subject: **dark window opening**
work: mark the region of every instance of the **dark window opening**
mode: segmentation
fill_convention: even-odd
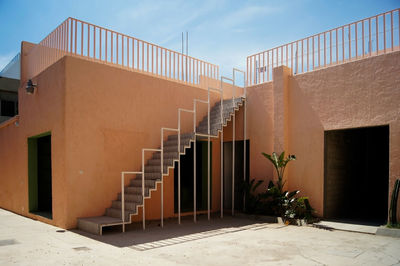
[[[11,101],[1,100],[1,112],[0,114],[3,116],[7,116],[12,117],[16,115],[16,109],[15,102]]]

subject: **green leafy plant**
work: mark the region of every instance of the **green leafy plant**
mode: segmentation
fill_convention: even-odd
[[[268,159],[274,166],[278,177],[277,186],[280,192],[282,193],[282,192],[285,182],[283,179],[285,170],[287,165],[290,161],[296,160],[296,156],[295,155],[291,155],[289,154],[285,159],[285,153],[284,151],[278,156],[276,152],[274,152],[270,155],[263,152],[262,155]]]
[[[308,197],[300,197],[299,199],[298,197],[295,206],[295,208],[296,218],[303,219],[307,221],[311,221],[314,219],[313,214],[315,211],[310,205]]]
[[[398,199],[400,188],[400,179],[397,179],[395,182],[394,187],[392,193],[390,205],[389,214],[389,225],[395,225],[398,223],[397,218],[397,207]]]
[[[262,208],[261,207],[261,201],[260,194],[256,194],[256,191],[259,186],[263,183],[263,180],[257,180],[253,179],[249,182],[250,181],[242,181],[241,189],[243,194],[244,194],[245,200],[245,213],[259,213]]]
[[[283,152],[279,155],[274,152],[271,154],[262,153],[262,155],[268,159],[273,165],[276,171],[278,178],[276,184],[272,181],[269,182],[267,191],[260,196],[264,201],[265,207],[265,211],[269,214],[280,216],[288,223],[294,219],[304,219],[308,221],[312,220],[314,211],[311,206],[307,197],[295,198],[300,191],[299,190],[289,191],[285,191],[283,190],[285,183],[284,176],[285,170],[289,162],[296,160],[296,155],[289,155],[285,158],[285,152]]]
[[[296,199],[295,197],[300,191],[297,190],[289,192],[290,191],[282,191],[282,188],[270,181],[266,192],[260,195],[260,196],[264,201],[266,213],[282,217],[285,219],[295,218],[296,214],[296,208],[295,210],[296,203]]]

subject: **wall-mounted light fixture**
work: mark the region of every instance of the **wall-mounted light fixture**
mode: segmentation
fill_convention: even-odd
[[[26,89],[27,94],[33,94],[35,90],[35,87],[37,87],[37,84],[33,84],[32,80],[30,80],[32,79],[28,80],[27,84]]]

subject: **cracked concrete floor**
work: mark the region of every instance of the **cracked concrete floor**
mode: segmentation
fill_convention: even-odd
[[[284,226],[276,224],[268,224],[250,220],[227,217],[223,219],[215,218],[209,223],[202,217],[196,225],[188,219],[184,219],[182,225],[177,225],[175,221],[167,221],[163,229],[150,224],[147,231],[131,228],[125,235],[113,230],[102,236],[94,236],[77,231],[56,232],[59,228],[16,215],[10,212],[0,209],[0,265],[157,265],[318,265],[400,265],[400,239],[366,234],[327,230],[309,227]]]

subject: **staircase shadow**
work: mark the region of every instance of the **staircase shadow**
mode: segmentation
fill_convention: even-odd
[[[142,223],[137,223],[126,226],[126,232],[122,233],[121,227],[113,227],[103,230],[103,236],[90,234],[80,230],[75,229],[70,231],[86,237],[108,244],[118,247],[129,247],[136,250],[142,251],[169,246],[225,234],[246,230],[256,230],[260,227],[264,227],[268,224],[262,222],[243,218],[238,218],[230,216],[226,216],[222,219],[217,215],[213,215],[210,221],[207,220],[207,215],[199,215],[196,223],[193,222],[193,216],[182,217],[181,225],[177,224],[177,218],[164,220],[164,227],[160,228],[160,221],[146,221],[146,230],[142,230]]]

